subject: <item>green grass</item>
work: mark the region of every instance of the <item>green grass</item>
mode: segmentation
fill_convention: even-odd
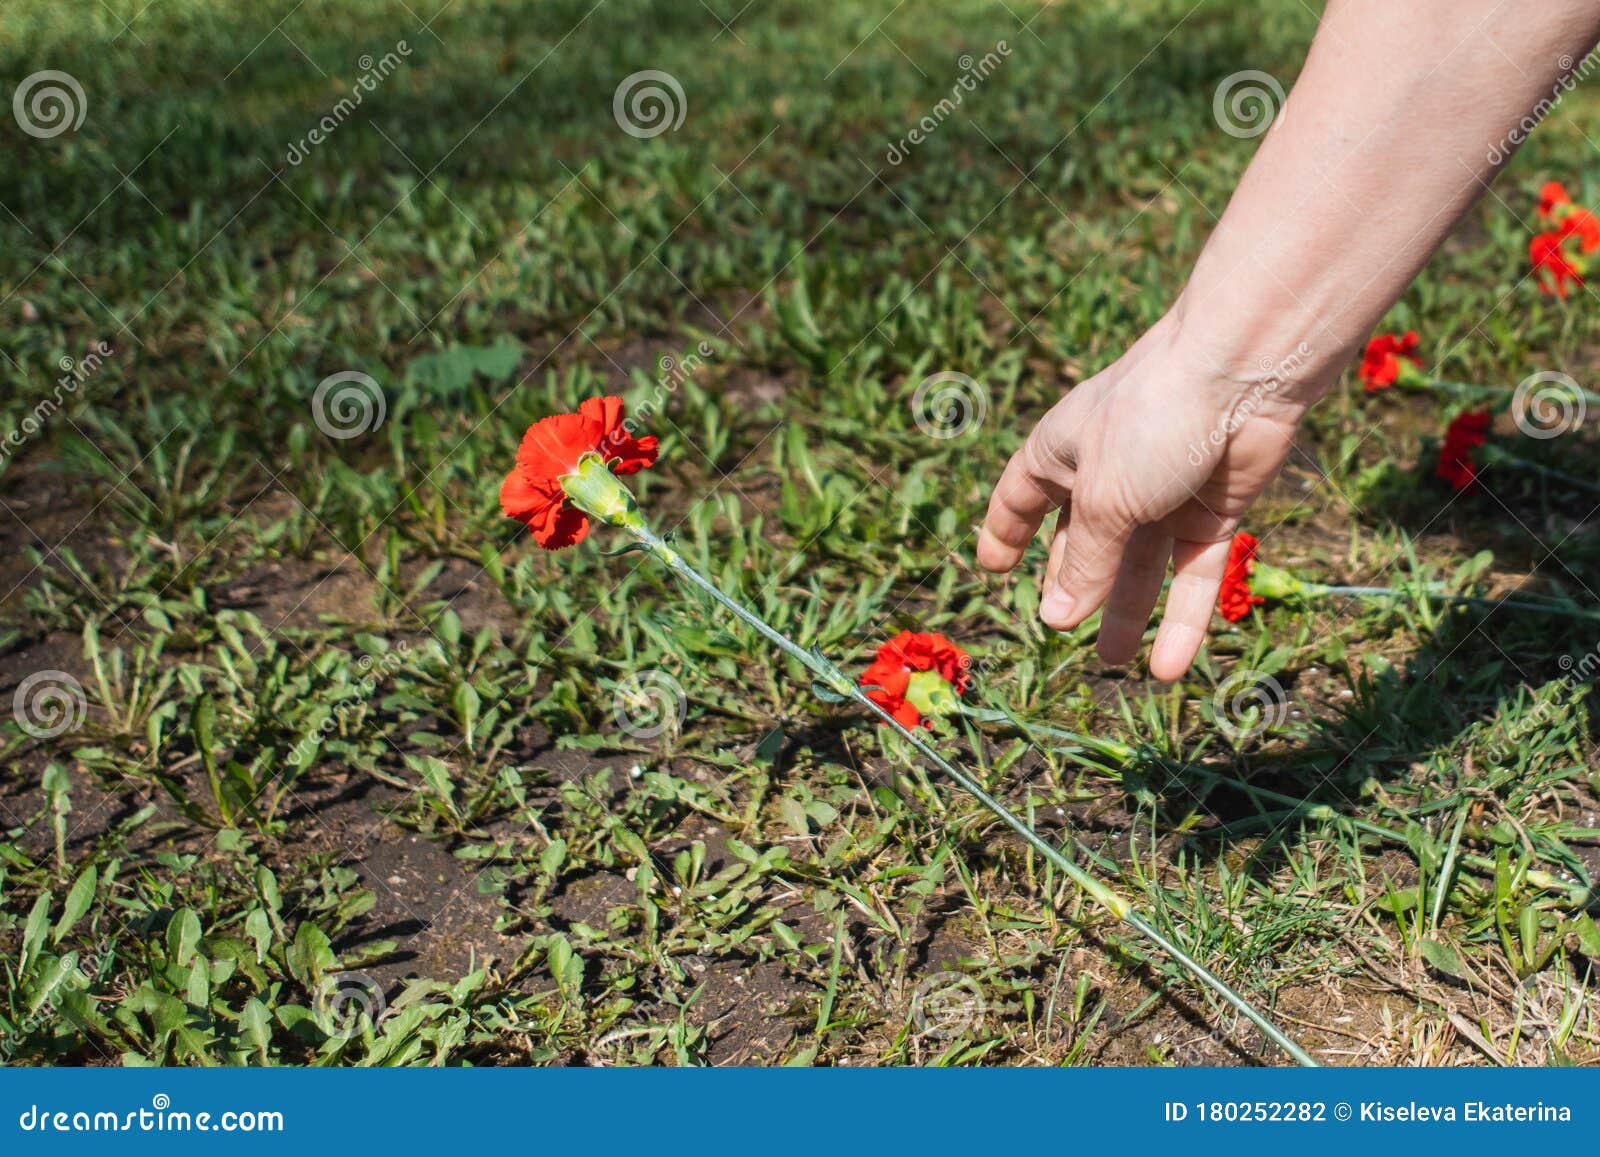
[[[45,416],[0,462],[0,695],[47,670],[81,687],[82,717],[45,738],[0,715],[0,1052],[13,1063],[1235,1063],[1277,1059],[1250,1028],[1188,984],[853,711],[818,701],[804,672],[700,605],[602,531],[577,550],[546,556],[497,513],[496,490],[526,423],[603,390],[650,408],[662,464],[632,480],[655,524],[729,592],[854,670],[902,626],[949,633],[979,661],[978,697],[1014,710],[1023,727],[947,740],[993,789],[1052,835],[1075,834],[1161,925],[1330,1063],[1590,1063],[1600,1052],[1591,984],[1599,784],[1581,660],[1600,640],[1532,616],[1388,605],[1275,606],[1216,632],[1189,680],[1169,688],[1097,660],[1091,623],[1062,637],[1039,626],[1034,573],[996,581],[972,568],[973,531],[1004,458],[1057,392],[1115,358],[1170,302],[1251,151],[1211,119],[1216,85],[1244,67],[1291,81],[1316,16],[1299,3],[956,3],[644,2],[112,0],[71,15],[48,0],[9,0],[0,16],[3,92],[41,68],[70,72],[87,100],[79,129],[41,140],[0,116],[0,436]],[[1443,579],[1480,592],[1523,586],[1588,602],[1597,557],[1584,496],[1513,476],[1458,500],[1429,478],[1440,405],[1348,385],[1316,412],[1289,470],[1251,519],[1270,560],[1329,583]],[[1395,310],[1446,379],[1508,384],[1559,367],[1585,381],[1597,358],[1594,295],[1549,302],[1522,278],[1533,189],[1549,176],[1600,199],[1600,102],[1585,88],[1567,98]],[[916,385],[937,370],[971,375],[988,399],[983,425],[951,441],[929,438],[911,413]],[[1206,766],[1210,777],[1075,763],[1028,727],[1086,729]],[[681,127],[642,141],[612,117],[617,84],[644,68],[672,73],[686,94]],[[318,383],[347,371],[381,388],[386,416],[371,433],[333,439],[312,416]],[[1282,689],[1263,731],[1233,741],[1216,726],[1215,689],[1240,670]],[[1010,55],[899,165],[885,155],[1000,40]],[[285,155],[400,40],[409,53],[299,165]],[[1594,439],[1584,428],[1517,452],[1593,479]],[[685,695],[683,725],[639,736],[650,689]],[[56,379],[103,341],[111,352],[68,391]]]

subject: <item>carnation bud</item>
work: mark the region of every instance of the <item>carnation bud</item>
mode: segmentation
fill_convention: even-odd
[[[1399,357],[1396,378],[1396,384],[1403,386],[1426,386],[1430,384],[1427,377],[1416,363],[1408,357]]]
[[[951,683],[935,670],[915,672],[910,676],[904,698],[924,716],[937,716],[957,713],[960,709],[959,699]]]
[[[596,519],[614,526],[632,528],[642,525],[632,493],[621,484],[600,455],[591,451],[580,457],[575,471],[560,477],[560,486],[575,506]]]
[[[1287,599],[1305,593],[1306,585],[1284,569],[1266,563],[1256,562],[1250,576],[1250,587],[1253,594],[1270,599]]]

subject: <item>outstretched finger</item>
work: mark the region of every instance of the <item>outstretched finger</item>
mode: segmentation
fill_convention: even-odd
[[[1172,550],[1172,538],[1151,526],[1144,526],[1135,531],[1124,554],[1122,565],[1107,601],[1097,640],[1097,651],[1106,662],[1119,665],[1128,661],[1136,654],[1165,579]]]
[[[1070,498],[1070,487],[1047,476],[1036,466],[1037,458],[1026,444],[1009,461],[991,496],[987,514],[980,532],[977,554],[978,563],[989,571],[1005,572],[1015,568],[1048,513],[1063,506]]]
[[[1204,639],[1215,606],[1231,545],[1228,539],[1215,542],[1177,541],[1172,553],[1174,575],[1169,591],[1164,614],[1151,655],[1150,668],[1153,677],[1167,682],[1183,676],[1192,663]]]
[[[1121,523],[1099,516],[1080,505],[1073,505],[1065,532],[1065,542],[1058,567],[1048,580],[1040,611],[1041,617],[1048,626],[1058,630],[1069,630],[1090,616],[1107,598],[1122,564],[1124,551],[1136,527],[1131,523]]]

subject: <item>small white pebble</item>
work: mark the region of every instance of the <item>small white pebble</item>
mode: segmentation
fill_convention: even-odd
[[[639,763],[635,763],[630,770],[630,776],[634,779],[638,779],[642,777],[643,773],[643,769]]]

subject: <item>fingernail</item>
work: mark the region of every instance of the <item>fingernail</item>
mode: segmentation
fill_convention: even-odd
[[[1075,606],[1075,599],[1059,586],[1051,586],[1045,593],[1040,608],[1040,617],[1048,625],[1054,626],[1068,621]]]

